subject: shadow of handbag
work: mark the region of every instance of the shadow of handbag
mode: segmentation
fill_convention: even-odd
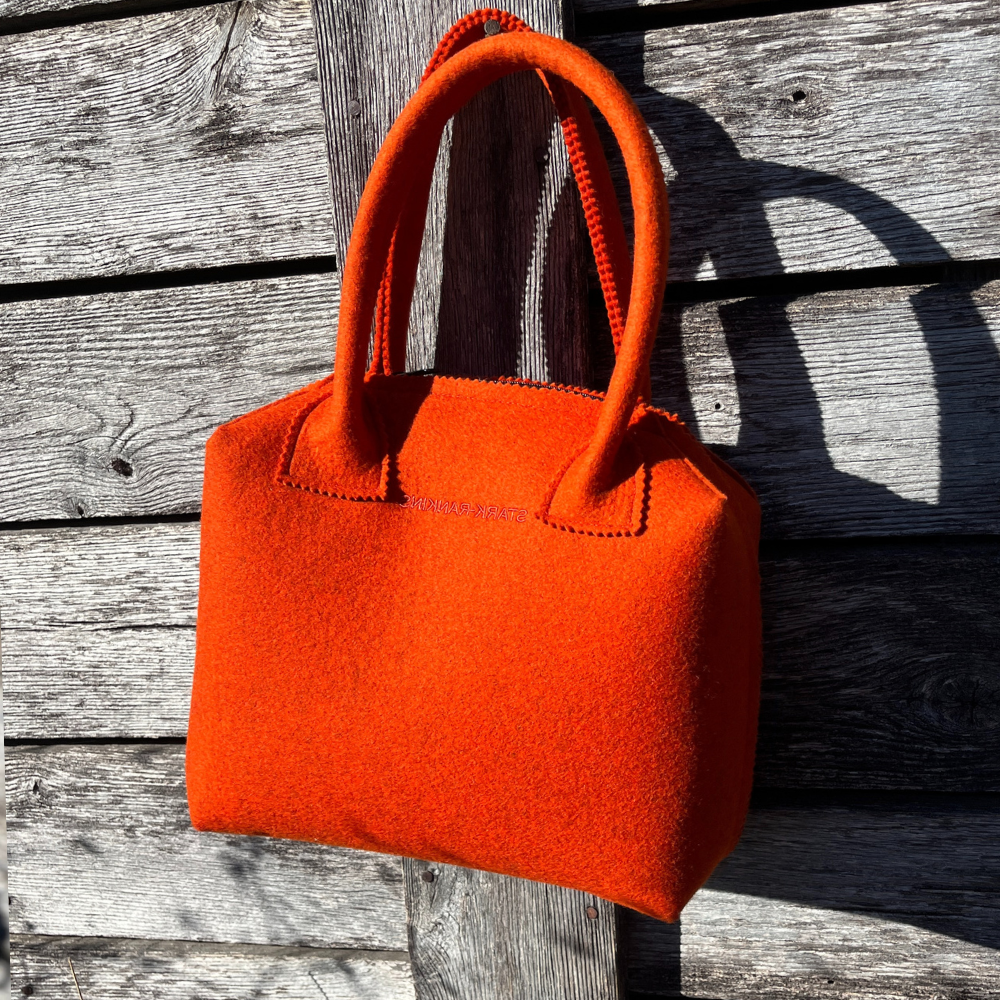
[[[649,363],[666,280],[667,200],[659,160],[639,112],[611,72],[567,42],[514,27],[484,38],[481,15],[433,65],[385,139],[362,196],[344,269],[334,374],[219,428],[208,442],[204,485],[197,645],[186,762],[190,818],[197,829],[306,840],[457,864],[581,889],[670,921],[739,838],[750,794],[760,679],[759,506],[749,487],[670,416],[649,405]],[[608,392],[509,378],[486,380],[398,374],[435,151],[447,121],[479,90],[506,75],[527,69],[541,72],[563,121],[619,349]],[[620,145],[630,181],[635,224],[634,262],[630,262],[608,172],[581,91],[601,111]],[[376,315],[375,361],[366,373],[370,335]]]

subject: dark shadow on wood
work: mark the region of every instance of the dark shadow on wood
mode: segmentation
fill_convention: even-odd
[[[555,112],[539,78],[533,73],[521,73],[496,82],[473,99],[454,119],[449,168],[441,302],[435,353],[435,370],[447,374],[478,378],[525,375],[571,384],[585,383],[588,377],[586,268],[580,249],[586,238],[579,198],[570,174],[552,170],[552,157],[563,157]],[[558,191],[545,190],[554,173],[560,178]],[[543,358],[545,370],[529,370]],[[545,256],[543,266],[535,255],[540,248]],[[549,213],[546,202],[555,202]]]
[[[781,900],[823,909],[850,912],[914,926],[1000,951],[1000,840],[997,836],[1000,795],[973,795],[842,792],[789,792],[776,790],[756,794],[742,841],[734,853],[720,865],[708,883],[709,889]]]
[[[637,912],[622,908],[622,912],[626,949],[626,980],[629,991],[629,1000],[638,1000],[642,996],[681,996],[681,933],[682,921],[669,924]]]
[[[577,11],[575,17],[576,36],[586,37],[635,31],[646,31],[691,24],[707,24],[736,19],[767,17],[802,11],[828,9],[834,6],[843,7],[880,2],[880,0],[841,0],[835,4],[830,0],[716,0],[688,0],[681,2],[667,3],[634,3],[600,11],[595,3],[587,5],[592,9]]]
[[[168,12],[212,5],[211,0],[107,0],[107,2],[85,3],[64,8],[4,18],[0,16],[0,36],[40,31],[71,25],[123,19],[129,17]]]
[[[947,530],[949,514],[958,514],[971,496],[987,491],[1000,501],[996,488],[1000,435],[1000,354],[971,296],[978,284],[969,282],[960,309],[933,310],[941,291],[930,288],[912,299],[932,361],[940,411],[941,484],[938,504],[903,499],[882,485],[837,470],[826,452],[820,407],[785,310],[793,298],[765,297],[725,304],[720,311],[736,376],[741,418],[738,444],[714,448],[753,482],[754,473],[771,453],[804,450],[821,457],[809,472],[809,490],[851,498],[851,507],[870,507],[878,515],[855,526],[858,534],[880,534],[876,525],[896,519],[926,524],[927,533]],[[885,199],[836,176],[771,162],[744,159],[724,128],[700,107],[647,86],[643,77],[643,35],[621,36],[616,43],[616,70],[648,119],[659,123],[656,134],[677,174],[670,187],[672,221],[671,281],[692,281],[707,258],[720,280],[741,278],[746,247],[752,247],[766,272],[779,275],[784,269],[763,207],[771,200],[793,197],[821,201],[856,217],[901,264],[948,259],[949,255],[928,231]],[[681,358],[679,307],[666,309],[654,356],[654,369],[667,375],[654,380],[654,401],[694,423],[694,414]],[[802,484],[798,475],[789,473],[788,480],[761,496],[766,532],[795,518],[795,501]],[[768,330],[768,384],[749,384],[743,373],[752,367],[761,329]],[[700,205],[717,205],[715,225],[706,229]],[[970,406],[968,385],[983,386],[978,405]],[[995,516],[981,530],[995,530]]]
[[[861,541],[766,547],[761,560],[765,655],[756,773],[758,787],[858,787],[966,792],[1000,792],[1000,670],[997,665],[1000,631],[996,594],[1000,591],[1000,539],[944,539]]]
[[[977,492],[997,497],[997,455],[1000,451],[1000,355],[972,297],[974,282],[958,287],[959,306],[939,309],[942,286],[930,286],[910,298],[931,358],[940,413],[940,503],[923,504],[901,498],[883,486],[837,470],[826,452],[820,407],[785,309],[794,298],[769,297],[725,302],[720,311],[735,372],[742,421],[737,446],[716,449],[753,481],[753,456],[799,449],[822,456],[811,476],[831,496],[851,497],[852,506],[876,509],[884,522],[897,510],[910,522],[925,517],[929,532]],[[972,800],[945,795],[932,802],[865,802],[874,819],[846,835],[838,823],[842,809],[836,803],[819,808],[811,839],[794,833],[783,841],[780,828],[788,816],[782,805],[754,812],[740,846],[708,884],[721,891],[776,898],[817,907],[875,915],[1000,949],[1000,907],[997,903],[996,863],[971,850],[967,826],[997,807],[994,797]],[[763,208],[768,201],[793,196],[822,201],[854,216],[903,264],[949,257],[929,232],[886,200],[836,176],[743,157],[724,129],[699,107],[646,86],[643,77],[643,36],[635,35],[633,52],[619,50],[620,77],[649,118],[665,124],[656,134],[678,175],[670,186],[676,281],[692,281],[706,257],[721,280],[741,277],[736,264],[746,246],[767,254],[766,269],[778,275],[784,268]],[[922,692],[916,697],[941,709],[925,723],[937,730],[950,726],[964,733],[982,723],[988,731],[979,752],[996,742],[1000,670],[989,652],[970,673],[969,691]],[[657,369],[668,376],[654,382],[654,401],[690,420],[694,415],[681,357],[680,310],[666,309],[657,347]],[[870,618],[868,644],[879,643],[880,629],[913,627],[913,609],[933,588],[915,567],[895,594],[883,594],[887,619]],[[967,615],[945,613],[927,618],[932,635],[913,637],[915,660],[946,631],[945,645],[965,650]],[[791,473],[786,487],[761,496],[766,521],[781,522],[800,484]],[[744,372],[757,369],[760,330],[768,330],[770,376],[766,385],[748,385]],[[686,218],[705,218],[689,208],[707,203],[717,206],[717,224],[708,230],[685,225]],[[794,684],[773,660],[767,670],[784,697],[794,697]],[[906,817],[924,809],[934,836],[907,830]],[[904,708],[867,703],[862,691],[853,710],[881,715]],[[838,581],[849,601],[865,584],[848,576]],[[790,609],[765,605],[768,629]],[[981,395],[969,405],[969,385],[981,385]],[[911,725],[905,738],[917,743],[921,734]],[[808,684],[821,682],[798,664]],[[902,617],[891,623],[893,601]],[[837,623],[828,620],[826,630],[836,633]],[[780,840],[784,857],[774,856]]]

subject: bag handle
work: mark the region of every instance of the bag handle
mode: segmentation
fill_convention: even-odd
[[[631,279],[631,258],[611,176],[600,140],[582,96],[576,87],[537,71],[557,110],[581,199],[612,334],[616,355],[620,347]],[[395,230],[380,288],[376,309],[375,333],[370,374],[391,374],[405,369],[405,339],[434,162],[433,158],[423,168]],[[525,21],[503,10],[488,8],[477,10],[457,21],[441,40],[423,74],[422,84],[454,54],[493,33],[533,31]],[[651,398],[647,372],[641,396]]]
[[[344,267],[335,364],[331,394],[311,412],[295,443],[329,469],[330,493],[349,500],[387,499],[389,480],[389,455],[376,415],[366,401],[365,378],[369,339],[381,278],[396,224],[410,196],[414,179],[412,165],[436,150],[446,122],[479,90],[513,72],[542,69],[569,82],[589,96],[608,122],[621,147],[630,182],[635,224],[635,253],[628,314],[616,365],[591,440],[555,483],[541,516],[558,527],[590,531],[592,526],[621,520],[623,489],[635,492],[627,470],[623,480],[620,456],[630,467],[634,451],[621,447],[637,403],[657,330],[666,278],[668,215],[666,190],[657,154],[639,111],[613,74],[588,54],[567,42],[535,33],[509,33],[490,37],[458,53],[428,78],[401,112],[380,150],[361,199]],[[593,533],[625,534],[619,530]]]

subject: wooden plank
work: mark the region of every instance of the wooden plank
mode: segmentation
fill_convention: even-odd
[[[586,43],[631,85],[673,165],[673,278],[744,275],[1000,254],[991,204],[996,203],[997,147],[994,11],[988,0],[858,6],[598,38]],[[7,232],[18,236],[0,250],[3,280],[22,281],[334,252],[334,229],[349,228],[350,210],[331,228],[308,15],[300,1],[270,0],[262,7],[244,5],[237,25],[232,4],[5,37],[0,62],[11,121],[2,122]],[[219,74],[220,97],[214,96],[215,69],[232,25],[235,31]],[[35,88],[38,60],[50,59],[47,88]],[[357,72],[383,73],[386,56]],[[874,80],[905,79],[906,86],[879,87]],[[412,19],[414,31],[426,30],[427,17]],[[423,48],[434,43],[429,25]]]
[[[198,524],[166,524],[1,533],[0,601],[5,738],[9,739],[183,737],[186,733],[194,651],[199,533]]]
[[[111,17],[135,16],[154,8],[163,7],[161,0],[0,0],[0,33],[19,33],[25,31],[47,30],[51,26],[73,20],[85,21]]]
[[[776,802],[753,809],[740,845],[681,917],[681,987],[684,996],[723,1000],[752,997],[756,1000],[809,996],[953,1000],[988,1000],[1000,991],[1000,821],[996,796],[982,799],[943,796],[925,800],[816,797],[811,803]]]
[[[478,377],[514,375],[579,384],[588,378],[587,285],[580,210],[558,121],[542,85],[534,74],[519,74],[479,93],[454,120],[438,157],[407,340],[407,367]],[[552,996],[619,997],[618,930],[612,907],[603,906],[597,927],[570,893],[542,889],[519,880],[452,869],[430,887],[420,879],[429,869],[407,866],[408,931],[418,1000],[463,996],[505,1000]],[[414,0],[315,0],[319,62],[327,121],[339,256],[343,259],[363,185],[382,139],[415,88],[441,36],[470,9],[456,0],[430,5]],[[562,0],[518,0],[510,9],[537,30],[563,35]]]
[[[17,935],[12,942],[12,985],[15,992],[30,986],[34,996],[65,1000],[100,998],[104,1000],[131,1000],[138,996],[169,1000],[192,1000],[209,997],[225,1000],[244,1000],[249,997],[272,1000],[414,1000],[408,956],[404,953],[343,952],[325,950],[203,944],[191,942]]]
[[[939,789],[943,791],[1000,790],[1000,617],[996,612],[1000,581],[1000,541],[982,539],[960,543],[938,540],[916,546],[890,541],[875,544],[790,546],[762,561],[766,659],[756,777],[759,786]]]
[[[852,793],[777,798],[754,805],[742,843],[681,916],[680,979],[685,996],[718,998],[828,995],[834,997],[989,997],[1000,987],[1000,883],[1000,812],[997,797],[927,796],[870,797]],[[230,869],[246,864],[238,911],[195,842],[215,837],[189,834],[180,791],[152,792],[153,784],[179,787],[179,770],[163,762],[180,747],[8,747],[13,932],[115,936],[157,937],[149,914],[156,911],[159,936],[203,937],[208,920],[226,937],[310,942],[344,936],[333,924],[361,913],[363,900],[385,888],[384,872],[354,867],[350,875],[340,866],[346,853],[235,837],[222,854]],[[676,936],[659,934],[660,951],[645,951],[632,960],[633,987],[655,994],[677,973]],[[368,911],[379,928],[371,947],[401,949],[404,921],[396,868],[393,904]],[[291,863],[292,851],[315,852],[307,870]],[[649,949],[657,935],[632,933],[631,940]],[[447,927],[439,926],[439,941],[450,937]],[[355,855],[370,866],[373,855]]]
[[[419,1000],[493,1000],[577,997],[589,1000],[616,1000],[624,995],[617,907],[597,897],[572,890],[450,866],[403,859],[411,956]],[[497,914],[504,916],[498,926]]]
[[[198,833],[192,829],[187,815],[182,745],[7,746],[6,787],[11,926],[12,933],[243,942],[265,944],[404,950],[406,945],[402,878],[398,859],[388,856],[271,839]]]
[[[4,336],[0,348],[0,370],[5,372],[3,408],[5,484],[0,489],[0,518],[10,520],[195,512],[199,509],[205,440],[218,425],[329,373],[332,367],[339,288],[337,276],[328,274],[11,303],[0,306]]]
[[[1000,526],[1000,501],[993,486],[1000,474],[1000,411],[994,386],[1000,385],[1000,281],[977,287],[955,283],[825,293],[793,299],[765,297],[669,307],[665,315],[653,361],[655,401],[682,416],[698,434],[744,473],[760,494],[769,537],[922,533],[994,533]],[[0,347],[0,366],[7,374],[0,411],[5,425],[6,478],[0,486],[0,511],[6,520],[194,512],[199,508],[204,441],[214,426],[330,371],[337,288],[332,275],[6,304],[0,321],[11,333]]]
[[[0,282],[26,282],[200,267],[332,254],[330,199],[312,23],[307,0],[249,0],[0,37],[0,203],[4,208],[0,239]]]
[[[663,925],[637,914],[629,914],[630,987],[642,994],[730,1000],[808,997],[961,1000],[995,997],[1000,981],[1000,912],[997,875],[998,818],[996,797],[939,796],[914,798],[813,795],[797,802],[786,797],[754,805],[741,843],[684,910],[679,925]]]
[[[578,384],[587,378],[586,279],[581,212],[557,120],[542,85],[534,75],[522,74],[491,86],[456,117],[443,142],[433,184],[408,340],[407,363],[411,369],[437,368],[448,373],[484,377],[513,374]],[[384,136],[415,89],[438,42],[452,24],[472,10],[467,3],[451,0],[430,5],[419,0],[315,0],[319,62],[328,129],[338,257],[343,259],[365,180]],[[564,5],[557,0],[518,0],[505,8],[541,32],[563,35]]]
[[[963,542],[796,544],[765,554],[762,565],[765,624],[765,667],[757,768],[758,785],[776,787],[841,787],[1000,791],[1000,678],[995,654],[1000,638],[995,596],[1000,588],[1000,541]],[[193,657],[199,528],[195,523],[7,532],[0,533],[0,612],[2,616],[4,722],[8,739],[182,737],[186,731]]]
[[[1000,528],[1000,499],[995,488],[1000,469],[1000,281],[978,287],[959,283],[832,292],[798,298],[760,297],[667,308],[653,360],[654,401],[685,418],[704,441],[732,462],[758,491],[764,511],[767,538],[924,533],[996,533]]]
[[[742,276],[1000,256],[1000,220],[993,208],[1000,199],[1000,77],[993,71],[1000,56],[999,12],[992,0],[916,0],[906,3],[865,4],[586,39],[588,49],[617,73],[636,99],[661,147],[672,198],[671,280]]]

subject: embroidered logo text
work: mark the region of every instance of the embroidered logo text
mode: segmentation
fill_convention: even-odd
[[[528,513],[527,509],[522,509],[503,506],[442,500],[405,496],[401,507],[429,511],[441,514],[450,514],[478,518],[511,521],[522,523],[526,521]]]

